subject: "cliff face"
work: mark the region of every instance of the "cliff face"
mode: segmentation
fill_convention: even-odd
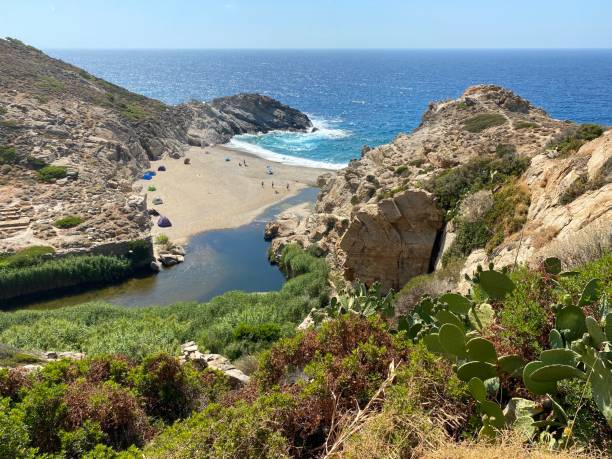
[[[148,237],[150,222],[143,197],[132,190],[133,179],[149,166],[149,161],[165,156],[180,157],[189,144],[202,146],[226,142],[235,134],[264,132],[274,129],[307,130],[313,126],[305,115],[266,96],[245,94],[213,100],[209,103],[193,102],[177,106],[168,106],[158,101],[134,94],[14,40],[0,40],[0,150],[10,152],[0,159],[0,252],[34,244],[52,246],[59,250],[88,250],[93,246]],[[44,165],[66,167],[67,177],[41,183],[38,171]],[[57,229],[52,223],[59,218],[71,215],[80,216],[85,221],[74,229]]]
[[[500,147],[513,149],[518,157],[532,160],[524,179],[529,185],[532,195],[528,221],[538,232],[541,219],[557,220],[556,225],[571,228],[579,207],[575,203],[576,211],[558,209],[559,217],[553,217],[549,207],[556,192],[545,187],[568,187],[572,179],[562,179],[562,174],[581,175],[577,164],[586,171],[589,158],[600,167],[605,165],[611,149],[601,144],[599,154],[589,153],[586,144],[578,156],[565,160],[544,153],[548,144],[577,128],[574,124],[552,119],[544,112],[508,90],[495,86],[470,86],[459,99],[429,105],[419,127],[411,134],[400,134],[389,144],[372,149],[364,148],[361,159],[352,162],[334,178],[324,176],[320,178],[322,188],[314,214],[300,221],[289,215],[269,225],[268,236],[276,235],[272,246],[276,253],[287,242],[296,242],[305,246],[317,244],[335,266],[342,269],[347,280],[360,279],[368,283],[378,280],[387,288],[401,288],[411,277],[430,271],[453,239],[452,225],[445,225],[445,217],[426,185],[443,172],[466,165],[478,158],[494,156]],[[596,207],[609,219],[609,206],[597,207],[598,199],[587,196],[590,220],[596,216]]]

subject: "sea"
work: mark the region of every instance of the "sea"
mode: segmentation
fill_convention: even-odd
[[[172,104],[195,100],[208,100],[241,92],[255,92],[273,97],[308,114],[318,130],[311,134],[277,132],[261,135],[245,135],[232,139],[231,145],[277,161],[310,166],[342,167],[352,158],[358,158],[364,145],[374,146],[390,142],[399,132],[409,132],[417,127],[430,102],[458,98],[469,85],[488,83],[507,87],[558,119],[612,125],[612,50],[46,50],[50,55],[83,68],[91,73],[135,92]]]
[[[435,50],[359,50],[341,51],[303,50],[45,50],[50,55],[83,68],[93,74],[138,93],[172,104],[196,100],[206,100],[242,92],[255,92],[273,97],[308,114],[318,130],[311,133],[276,132],[235,137],[229,145],[279,162],[338,168],[359,157],[363,145],[375,146],[389,142],[400,132],[409,132],[417,127],[429,103],[459,97],[469,85],[488,83],[505,86],[545,110],[554,118],[612,126],[612,50]],[[261,291],[279,289],[284,281],[282,273],[268,263],[266,255],[268,244],[263,239],[264,224],[288,206],[315,200],[317,189],[306,189],[297,196],[269,208],[253,222],[240,228],[206,232],[192,238],[188,244],[186,262],[156,275],[132,279],[117,285],[19,301],[8,308],[53,308],[91,301],[104,301],[128,307],[171,304],[182,301],[204,301],[229,290]]]

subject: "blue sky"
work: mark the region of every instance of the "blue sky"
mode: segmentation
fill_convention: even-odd
[[[0,0],[0,36],[12,36],[40,48],[386,48],[612,48],[612,0],[604,0],[325,0],[24,0]]]

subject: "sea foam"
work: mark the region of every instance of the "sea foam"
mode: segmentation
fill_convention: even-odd
[[[337,123],[341,120],[326,120],[311,116],[314,128],[311,132],[300,132],[274,131],[264,134],[247,134],[236,136],[227,143],[227,147],[247,152],[263,158],[270,161],[299,166],[332,169],[340,169],[346,167],[346,163],[337,163],[304,157],[320,146],[321,142],[331,142],[351,136],[351,132],[346,130],[333,127],[333,123]]]

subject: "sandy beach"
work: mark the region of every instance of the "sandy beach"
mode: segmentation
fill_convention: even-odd
[[[192,235],[209,230],[237,227],[249,223],[267,207],[296,194],[305,187],[315,186],[317,177],[329,170],[281,164],[263,159],[246,152],[239,151],[220,146],[202,148],[192,146],[186,155],[192,163],[186,166],[183,159],[167,159],[151,162],[151,170],[156,171],[161,164],[168,170],[159,173],[150,181],[140,180],[147,195],[148,207],[171,219],[172,227],[160,228],[157,224],[158,217],[154,218],[155,227],[152,231],[154,236],[163,233],[173,241],[183,243]],[[163,204],[154,205],[153,200],[158,197],[163,200]],[[267,165],[273,169],[273,175],[267,174]],[[148,186],[154,186],[157,191],[147,191]],[[246,160],[246,167],[242,165]]]

